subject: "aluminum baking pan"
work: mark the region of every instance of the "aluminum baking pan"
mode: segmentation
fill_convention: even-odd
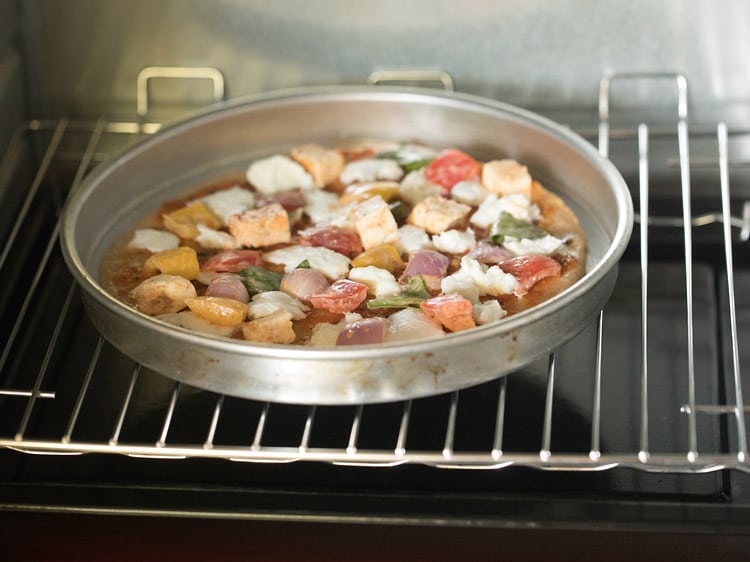
[[[277,92],[225,104],[168,128],[111,159],[88,176],[65,205],[61,238],[66,261],[81,289],[85,308],[99,332],[122,352],[146,366],[178,381],[227,395],[287,403],[350,404],[391,401],[441,393],[473,385],[509,373],[553,350],[582,330],[604,306],[615,284],[617,264],[632,231],[633,209],[627,186],[613,165],[583,139],[563,127],[525,110],[478,97],[426,90],[380,87],[307,88]],[[251,160],[307,142],[338,144],[357,138],[406,140],[459,148],[482,160],[508,156],[525,163],[536,178],[567,201],[577,214],[588,237],[587,273],[579,282],[547,302],[495,324],[430,340],[336,349],[254,344],[203,335],[169,325],[133,310],[103,291],[97,281],[101,256],[113,241],[131,228],[138,219],[156,210],[161,202],[223,174],[244,169]]]

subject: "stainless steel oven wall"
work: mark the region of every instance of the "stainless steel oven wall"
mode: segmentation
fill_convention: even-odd
[[[20,3],[34,114],[42,116],[132,115],[135,106],[136,76],[147,65],[217,66],[226,78],[230,98],[299,84],[364,83],[371,72],[380,69],[439,69],[451,74],[458,90],[512,102],[551,114],[585,110],[587,117],[596,106],[598,80],[607,71],[685,72],[690,83],[691,105],[699,110],[693,117],[749,122],[750,77],[750,4],[745,0],[602,0],[594,2],[585,0],[477,0],[461,3],[454,0],[382,0],[365,2],[346,0],[286,0],[282,2],[251,0],[141,0],[119,1],[87,0],[28,0]],[[166,80],[153,87],[154,103],[199,102],[207,95],[200,87]]]

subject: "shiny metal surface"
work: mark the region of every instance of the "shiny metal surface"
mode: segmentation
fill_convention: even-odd
[[[70,198],[63,218],[62,235],[65,258],[83,289],[83,300],[96,327],[120,350],[151,368],[190,385],[230,395],[280,402],[323,404],[356,404],[386,401],[435,394],[466,387],[506,374],[551,351],[583,329],[604,305],[615,283],[617,262],[626,246],[632,224],[632,206],[626,185],[612,164],[599,157],[592,146],[566,129],[523,110],[477,97],[378,87],[290,90],[227,105],[165,130],[96,170]],[[576,211],[589,238],[588,274],[577,284],[548,302],[502,322],[432,341],[337,350],[314,349],[289,346],[263,346],[208,337],[169,326],[126,307],[102,291],[96,282],[99,259],[106,248],[141,216],[157,207],[158,203],[224,171],[243,168],[253,157],[284,149],[301,142],[342,143],[357,137],[404,139],[463,148],[481,159],[502,154],[522,160],[539,180],[564,197]]]

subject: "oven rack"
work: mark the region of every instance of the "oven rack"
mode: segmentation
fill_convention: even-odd
[[[69,325],[86,325],[75,284],[60,267],[58,215],[65,197],[91,169],[108,158],[112,145],[121,146],[159,129],[158,124],[120,121],[31,120],[19,127],[0,163],[0,182],[12,177],[28,146],[39,150],[38,163],[23,185],[14,219],[3,236],[0,273],[10,276],[34,255],[34,265],[27,277],[10,280],[25,284],[24,296],[17,303],[0,303],[13,310],[0,357],[0,447],[31,454],[64,455],[95,453],[162,459],[209,458],[262,463],[313,461],[349,466],[394,466],[408,463],[459,469],[496,469],[513,466],[572,471],[595,471],[626,467],[644,471],[699,473],[729,468],[750,472],[745,421],[750,409],[743,397],[733,249],[750,238],[750,203],[743,203],[740,215],[732,214],[730,175],[745,164],[730,157],[730,140],[748,135],[719,122],[714,131],[688,131],[687,81],[680,74],[615,74],[604,77],[600,83],[598,138],[600,154],[609,156],[610,142],[629,141],[637,143],[637,182],[631,186],[638,203],[636,252],[641,275],[640,332],[642,350],[640,368],[631,374],[640,384],[637,446],[612,451],[602,446],[601,427],[609,412],[602,404],[602,386],[607,384],[607,370],[601,366],[608,315],[606,308],[588,330],[595,347],[588,370],[592,373],[587,450],[572,451],[555,449],[555,397],[559,372],[557,353],[550,355],[543,368],[544,398],[538,449],[520,451],[504,448],[506,410],[514,399],[506,376],[480,390],[492,413],[488,420],[491,441],[486,448],[465,448],[456,442],[465,418],[458,414],[465,397],[476,389],[457,391],[445,396],[387,405],[393,425],[389,445],[370,447],[360,441],[360,434],[380,413],[382,406],[359,406],[346,410],[323,406],[300,407],[284,424],[291,426],[283,443],[268,443],[267,423],[280,410],[286,418],[289,406],[245,400],[241,404],[248,411],[243,442],[223,442],[218,437],[229,399],[168,381],[135,364],[128,367],[130,374],[117,396],[100,396],[96,391],[100,379],[108,377],[110,362],[128,362],[102,339],[92,333],[85,359],[76,362],[71,378],[78,382],[73,393],[56,386],[58,377],[55,360],[67,351]],[[685,258],[682,266],[685,284],[687,370],[683,375],[687,398],[668,415],[685,425],[684,446],[676,450],[655,450],[650,444],[663,420],[653,420],[650,387],[663,373],[650,368],[647,351],[649,338],[649,236],[654,228],[680,231]],[[721,230],[727,327],[724,331],[729,360],[722,367],[726,388],[709,402],[696,399],[696,381],[704,375],[695,369],[696,340],[694,314],[693,233],[712,224]],[[646,81],[674,82],[677,93],[677,111],[674,129],[645,124],[611,126],[610,91],[618,81]],[[650,141],[663,137],[676,138],[678,157],[672,161],[678,168],[682,215],[658,216],[649,213]],[[716,147],[715,171],[720,193],[718,210],[699,214],[692,213],[690,142],[708,140]],[[151,436],[131,439],[124,435],[131,411],[138,408],[139,386],[144,378],[157,379],[163,391]],[[39,292],[52,274],[56,274],[54,308],[44,310],[46,329],[40,329],[36,367],[28,371],[16,359],[25,343],[30,318],[39,316]],[[208,407],[205,426],[186,437],[177,427],[177,413],[186,394],[191,401],[197,393]],[[313,428],[333,410],[340,426],[338,443],[318,445]],[[714,420],[722,435],[720,449],[702,450],[698,426],[705,416]],[[93,402],[110,413],[93,439],[79,422]],[[430,448],[412,447],[408,442],[417,422],[430,425],[438,437]],[[26,248],[26,235],[37,222],[42,205],[53,218],[31,251]],[[441,400],[430,419],[414,419],[414,410],[427,400]],[[50,431],[40,420],[51,411],[56,424]],[[72,178],[54,172],[58,167],[72,167]]]

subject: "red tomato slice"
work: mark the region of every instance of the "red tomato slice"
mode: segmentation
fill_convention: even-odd
[[[337,252],[346,256],[352,256],[361,253],[363,249],[361,241],[358,235],[353,231],[345,228],[334,226],[330,226],[307,233],[301,233],[300,240],[301,244],[317,247],[324,247]]]
[[[311,305],[315,308],[319,308],[326,309],[332,312],[344,313],[353,311],[367,298],[367,286],[363,284],[346,279],[339,279],[322,292],[308,297]]]
[[[206,260],[201,267],[201,271],[206,272],[234,272],[239,271],[249,266],[256,266],[260,261],[260,252],[253,250],[226,250],[215,255]]]
[[[470,156],[456,149],[446,149],[426,167],[424,173],[427,180],[444,188],[448,194],[453,186],[461,181],[469,180],[474,178],[479,175],[481,168],[481,164]]]
[[[512,275],[518,280],[519,285],[517,290],[515,291],[518,296],[522,296],[526,294],[530,288],[543,279],[549,277],[561,275],[561,264],[550,257],[537,255],[530,256],[521,256],[507,259],[498,264],[503,271]]]
[[[457,293],[447,293],[429,299],[421,303],[420,307],[427,316],[439,322],[448,329],[454,332],[475,327],[475,323],[472,316],[472,303]]]

